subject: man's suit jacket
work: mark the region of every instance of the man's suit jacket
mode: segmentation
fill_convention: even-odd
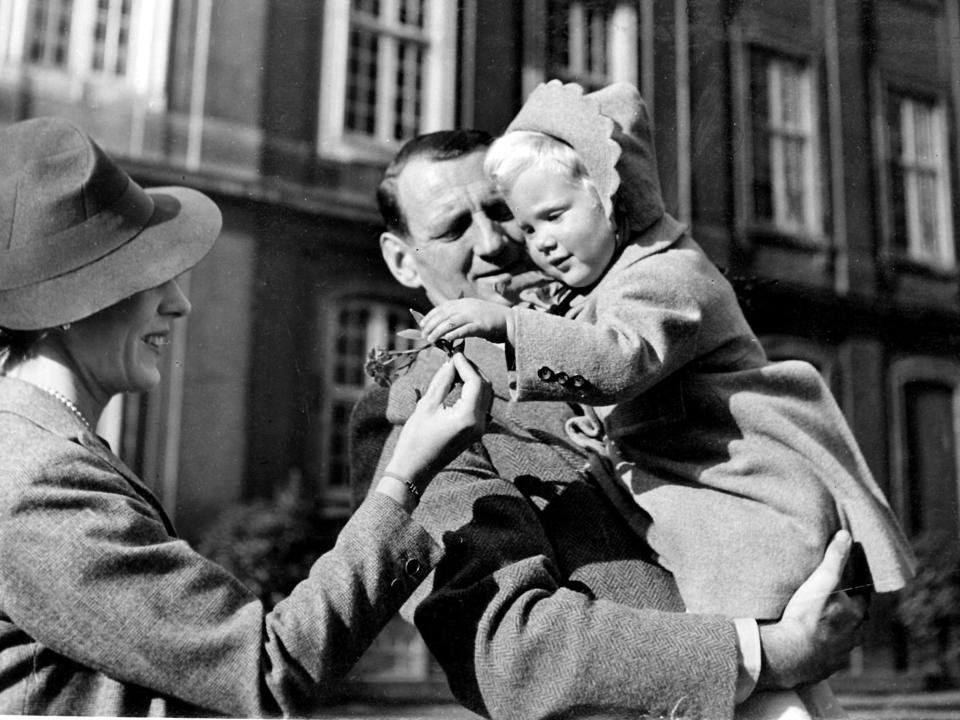
[[[734,626],[727,618],[685,614],[670,575],[644,559],[647,552],[601,491],[581,472],[586,457],[566,440],[565,423],[574,416],[569,406],[553,403],[509,403],[502,350],[482,341],[467,341],[466,353],[492,381],[496,390],[491,423],[484,438],[432,480],[414,517],[446,543],[446,556],[404,608],[443,667],[455,696],[468,708],[495,718],[584,717],[636,718],[646,712],[653,716],[731,718],[738,660]],[[402,425],[442,358],[438,352],[425,351],[407,374],[398,378],[389,389],[373,388],[353,411],[351,453],[355,487],[361,493],[385,466]]]
[[[0,714],[229,716],[306,715],[315,710],[438,559],[442,548],[392,500],[375,492],[343,530],[335,548],[318,560],[307,579],[269,613],[246,587],[178,539],[157,499],[114,454],[56,399],[26,382],[0,377]]]

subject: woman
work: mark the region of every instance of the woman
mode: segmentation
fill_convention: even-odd
[[[141,189],[87,136],[65,121],[47,118],[22,122],[0,132],[0,408],[0,714],[193,715],[306,715],[322,703],[333,682],[347,671],[442,554],[442,548],[409,514],[434,473],[481,433],[492,393],[461,354],[441,368],[403,431],[386,474],[342,532],[335,547],[317,561],[308,576],[270,613],[233,577],[179,540],[158,501],[93,431],[106,403],[119,392],[145,392],[159,383],[158,365],[174,321],[191,310],[175,278],[198,262],[211,248],[220,230],[220,213],[209,198],[186,188]],[[464,384],[460,400],[448,408],[442,402],[458,376]]]

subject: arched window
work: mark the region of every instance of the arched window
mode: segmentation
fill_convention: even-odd
[[[960,362],[928,357],[908,357],[892,363],[889,375],[891,414],[890,431],[891,473],[892,479],[891,500],[908,533],[913,537],[925,532],[945,533],[960,542],[960,510],[958,506],[960,468]]]
[[[328,505],[341,506],[346,512],[349,502],[349,419],[353,407],[373,379],[366,374],[364,367],[370,350],[377,347],[393,350],[409,349],[411,342],[396,335],[399,331],[416,326],[407,305],[401,302],[360,296],[344,296],[330,303],[325,314],[329,340],[324,345],[323,370],[324,386],[322,392],[320,431],[317,438],[320,478],[325,500]]]

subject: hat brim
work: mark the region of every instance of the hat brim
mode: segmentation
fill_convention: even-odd
[[[14,290],[0,292],[0,326],[20,330],[38,330],[78,321],[141,291],[161,285],[193,267],[210,251],[219,235],[222,224],[221,214],[215,203],[200,192],[185,187],[158,187],[145,190],[155,203],[154,212],[142,230],[114,251],[85,266],[56,277]]]

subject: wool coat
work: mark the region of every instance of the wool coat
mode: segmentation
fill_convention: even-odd
[[[588,456],[568,439],[566,424],[578,420],[571,405],[552,403],[510,403],[502,349],[481,340],[467,340],[465,353],[492,382],[495,392],[487,434],[434,478],[413,517],[445,541],[446,555],[401,611],[416,627],[443,668],[455,697],[467,708],[490,717],[529,720],[551,717],[635,718],[644,715],[718,720],[732,717],[738,669],[737,635],[731,620],[721,617],[686,614],[670,575],[648,560],[648,549],[583,468]],[[351,466],[358,497],[384,467],[403,424],[443,357],[429,349],[389,388],[371,388],[356,406],[351,422]]]
[[[392,499],[374,492],[346,525],[334,548],[317,561],[306,579],[269,613],[241,582],[178,539],[164,510],[149,489],[59,401],[30,384],[0,376],[0,714],[38,714],[120,716],[307,716],[315,711],[441,555],[441,546]]]
[[[815,368],[806,362],[769,362],[741,310],[731,286],[677,221],[667,214],[632,238],[594,288],[572,300],[564,316],[515,307],[513,398],[522,401],[576,401],[601,408],[607,432],[627,461],[618,468],[621,478],[647,516],[641,532],[676,579],[687,608],[695,612],[718,612],[734,617],[777,618],[791,595],[822,559],[826,545],[840,527],[848,528],[865,554],[870,573],[855,581],[882,592],[900,589],[913,574],[912,553],[884,497],[873,478],[837,404]]]

